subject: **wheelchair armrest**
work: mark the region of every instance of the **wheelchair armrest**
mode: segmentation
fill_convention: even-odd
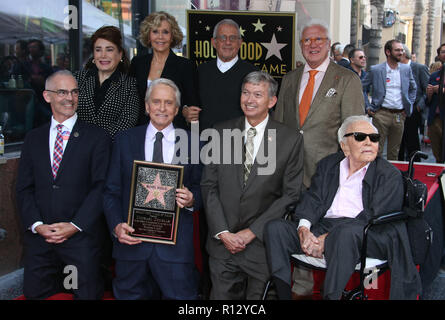
[[[395,212],[386,214],[373,218],[369,221],[368,226],[377,225],[379,225],[396,221],[398,221],[406,219],[407,217],[406,213],[402,211],[398,212]]]

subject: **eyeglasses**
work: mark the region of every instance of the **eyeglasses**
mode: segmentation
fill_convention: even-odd
[[[230,42],[234,42],[239,40],[240,38],[239,36],[235,35],[231,35],[227,37],[226,35],[218,35],[220,36],[216,36],[216,39],[222,42],[226,42],[228,38]]]
[[[76,98],[79,94],[79,89],[74,89],[70,91],[68,90],[60,89],[55,91],[53,90],[44,90],[47,91],[52,92],[57,94],[58,97],[63,98],[67,97],[69,93],[70,95],[70,92],[72,96],[76,96]]]
[[[379,141],[380,137],[380,134],[376,133],[366,134],[367,133],[357,132],[351,132],[353,133],[348,133],[344,135],[344,137],[353,136],[356,141],[360,142],[365,140],[367,136],[368,138],[369,136],[370,141],[375,143]]]
[[[364,56],[359,56],[358,59],[365,59],[368,57]]]
[[[317,37],[315,38],[309,38],[301,39],[300,41],[304,46],[308,46],[313,42],[317,45],[322,45],[329,39],[326,37]]]

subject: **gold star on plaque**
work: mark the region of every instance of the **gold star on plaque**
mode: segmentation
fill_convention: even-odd
[[[257,23],[252,23],[252,24],[255,28],[254,32],[259,31],[264,32],[263,29],[263,28],[265,25],[263,22],[262,24],[259,18],[257,21]]]

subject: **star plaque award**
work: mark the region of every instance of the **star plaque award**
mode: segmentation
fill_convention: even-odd
[[[133,164],[128,223],[135,231],[130,235],[143,241],[175,245],[178,223],[180,209],[176,202],[176,189],[182,187],[183,177],[183,166],[164,164],[135,160]]]

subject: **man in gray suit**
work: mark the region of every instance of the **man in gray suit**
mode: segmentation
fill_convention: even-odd
[[[300,39],[300,45],[303,56],[307,63],[286,74],[283,79],[274,116],[274,119],[298,130],[304,137],[304,186],[309,189],[311,177],[315,172],[318,161],[326,156],[339,150],[339,145],[335,138],[336,133],[343,120],[349,116],[364,114],[364,102],[361,82],[358,76],[353,72],[336,64],[329,59],[330,41],[329,31],[324,22],[313,20],[303,27]],[[305,95],[309,95],[309,109],[304,116],[303,103]],[[314,81],[311,92],[307,93],[310,88],[311,80],[310,74],[315,72]]]
[[[212,141],[207,145],[209,158],[204,159],[205,166],[201,183],[202,193],[208,224],[207,250],[210,256],[209,261],[212,286],[210,299],[260,299],[269,276],[265,250],[263,243],[263,229],[267,222],[281,217],[287,205],[298,200],[303,178],[303,140],[301,134],[269,118],[268,112],[276,103],[277,82],[268,74],[259,70],[248,74],[243,81],[240,101],[244,116],[216,124],[212,136]]]
[[[402,57],[401,62],[410,66],[417,87],[416,94],[416,99],[414,103],[411,116],[407,117],[405,121],[404,130],[399,152],[398,160],[403,161],[408,160],[410,155],[414,152],[421,149],[420,148],[419,130],[422,124],[422,114],[425,110],[426,102],[426,89],[428,85],[430,73],[427,66],[410,60],[412,55],[408,47],[404,44],[403,46],[404,50]],[[416,158],[415,161],[420,161],[420,158]]]
[[[379,144],[379,155],[382,155],[385,142],[388,139],[387,148],[387,160],[397,160],[403,133],[405,118],[411,116],[413,105],[416,99],[416,85],[410,66],[400,63],[404,50],[401,42],[397,40],[388,40],[384,47],[386,58],[386,62],[371,67],[365,78],[362,82],[363,88],[372,87],[372,99],[371,103],[365,96],[366,111],[373,119],[373,123],[377,128],[381,136]]]

